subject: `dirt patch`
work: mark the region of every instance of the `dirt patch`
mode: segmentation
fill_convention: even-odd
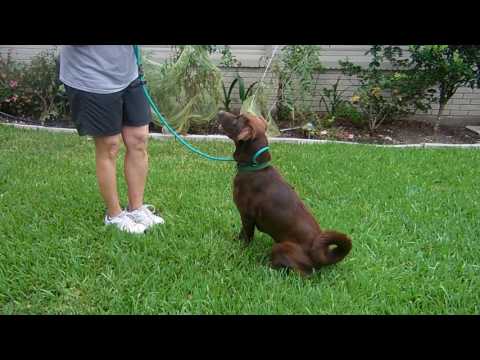
[[[383,124],[375,131],[371,132],[366,128],[357,125],[345,120],[340,120],[332,127],[312,132],[305,131],[300,129],[282,132],[282,137],[297,137],[315,139],[344,141],[361,143],[380,144],[408,144],[431,143],[458,144],[474,144],[480,142],[480,135],[462,126],[449,126],[441,125],[436,134],[432,124],[413,120],[401,120]],[[280,125],[280,129],[289,127]]]
[[[432,143],[457,144],[474,144],[480,142],[480,135],[462,126],[440,126],[436,134],[433,125],[428,123],[412,120],[397,121],[389,123],[383,124],[374,132],[370,132],[367,128],[359,126],[346,120],[340,120],[333,126],[329,128],[309,132],[299,129],[283,131],[281,137],[292,138],[301,138],[343,141],[370,144],[409,144]],[[199,134],[206,135],[221,134],[216,125],[210,125],[206,127],[195,127],[190,130],[188,134]],[[291,124],[285,123],[280,123],[278,128],[283,129],[291,128]],[[161,132],[158,127],[152,125],[151,131],[156,132]]]

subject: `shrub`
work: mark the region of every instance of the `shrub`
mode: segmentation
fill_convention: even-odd
[[[438,94],[435,98],[439,105],[435,129],[437,129],[444,110],[448,102],[460,87],[465,86],[474,87],[480,85],[480,73],[479,69],[480,63],[480,47],[476,46],[460,45],[410,45],[409,49],[411,53],[411,60],[409,64],[409,74],[419,76],[430,86],[434,86],[438,87]]]
[[[365,55],[372,54],[372,60],[366,69],[347,61],[340,61],[343,73],[350,76],[355,76],[361,82],[352,99],[352,104],[356,104],[363,115],[367,120],[370,130],[374,131],[387,118],[396,118],[403,115],[412,114],[418,110],[427,111],[430,107],[434,92],[424,78],[415,73],[407,72],[405,68],[408,60],[402,58],[402,50],[396,46],[388,46],[374,45]],[[385,70],[381,68],[383,62],[388,62],[393,69]]]
[[[221,45],[193,45],[197,48],[206,51],[209,55],[217,53],[221,54],[221,59],[219,65],[226,67],[236,67],[241,66],[241,62],[233,55],[229,46],[227,45],[219,46]],[[172,47],[174,51],[173,58],[175,61],[179,58],[183,51],[186,47],[192,45],[173,45]]]
[[[341,104],[337,110],[336,115],[336,119],[345,119],[351,121],[353,124],[362,125],[366,122],[365,118],[359,110],[349,102],[346,102]]]
[[[16,61],[12,57],[10,53],[5,57],[0,57],[0,107],[1,111],[17,116],[24,117],[32,117],[39,120],[42,125],[50,119],[66,118],[68,113],[68,101],[65,96],[65,90],[62,84],[58,81],[57,58],[53,51],[45,51],[33,57],[29,63]]]
[[[192,125],[205,126],[215,117],[222,103],[222,76],[220,70],[210,61],[208,49],[204,46],[187,45],[182,47],[181,53],[172,60],[159,65],[153,65],[146,60],[145,69],[146,78],[149,84],[149,89],[160,110],[172,126],[182,133],[186,133]]]
[[[347,88],[341,89],[339,88],[340,80],[340,76],[330,88],[323,88],[320,103],[324,105],[326,114],[320,121],[322,127],[331,127],[337,120],[342,119],[351,121],[353,124],[362,125],[366,120],[359,110],[346,99],[343,95],[346,92]]]
[[[0,110],[6,112],[10,113],[13,115],[17,115],[23,98],[19,98],[20,91],[19,83],[22,84],[22,79],[25,66],[23,64],[15,62],[12,58],[10,51],[6,57],[0,55]]]
[[[237,67],[241,66],[241,62],[233,55],[229,46],[227,45],[223,45],[225,46],[221,48],[216,50],[216,51],[220,52],[222,56],[221,57],[220,66],[229,67]]]
[[[323,88],[320,103],[324,104],[328,117],[335,117],[339,109],[346,101],[342,96],[347,89],[340,90],[339,88],[340,78],[337,78],[337,81],[329,88]]]
[[[282,119],[291,119],[295,124],[295,112],[297,115],[297,119],[303,119],[312,114],[312,101],[316,84],[315,75],[323,70],[320,60],[320,47],[317,45],[287,45],[282,50],[279,60],[273,63],[272,70],[278,79],[276,106],[277,104],[277,118]]]

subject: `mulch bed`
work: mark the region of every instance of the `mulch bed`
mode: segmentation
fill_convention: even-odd
[[[464,126],[440,126],[435,134],[435,132],[433,124],[419,121],[409,120],[403,120],[382,124],[376,131],[371,132],[366,128],[358,126],[347,121],[337,121],[334,127],[320,131],[317,135],[309,136],[306,132],[299,130],[286,132],[281,136],[288,137],[307,137],[315,139],[346,141],[361,143],[378,144],[409,144],[432,143],[457,144],[474,144],[480,142],[480,135],[468,129]]]
[[[375,132],[370,132],[368,128],[362,127],[345,120],[341,120],[336,122],[335,126],[312,133],[299,129],[286,131],[282,132],[281,137],[292,138],[302,138],[343,141],[370,144],[409,144],[432,143],[457,144],[474,144],[480,142],[480,135],[462,126],[440,126],[436,133],[435,133],[433,124],[411,120],[405,120],[382,124]],[[192,128],[189,134],[220,134],[220,132],[214,124],[206,128]],[[283,129],[293,127],[289,123],[280,123],[278,128]]]

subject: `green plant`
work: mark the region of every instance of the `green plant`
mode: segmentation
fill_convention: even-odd
[[[237,83],[239,79],[238,78],[234,78],[227,91],[224,81],[223,83],[222,81],[222,88],[224,96],[223,103],[225,112],[226,111],[231,112],[230,103],[231,105],[232,99],[232,93],[236,84]]]
[[[223,47],[216,51],[218,51],[222,55],[221,57],[220,66],[229,67],[229,68],[241,66],[241,62],[233,55],[229,46],[228,45],[224,45]]]
[[[13,113],[16,115],[17,111],[16,108],[19,104],[18,97],[19,90],[18,88],[19,82],[23,76],[25,65],[14,61],[11,55],[11,52],[8,52],[6,57],[0,55],[0,108],[4,111]]]
[[[354,76],[359,80],[359,85],[352,99],[352,104],[357,104],[364,117],[368,120],[368,124],[371,131],[375,130],[388,118],[392,119],[403,115],[412,114],[418,110],[427,111],[430,107],[433,95],[432,90],[422,76],[418,76],[418,72],[407,72],[405,68],[408,60],[402,58],[402,49],[397,46],[390,46],[374,45],[365,55],[371,55],[372,59],[367,68],[363,68],[348,61],[340,61],[343,73],[350,76]],[[389,63],[392,69],[386,70],[381,67],[385,63]]]
[[[324,122],[327,126],[332,124],[335,120],[341,107],[347,102],[342,96],[347,89],[340,90],[339,88],[340,78],[338,78],[331,88],[323,88],[321,97],[320,104],[324,103],[323,104],[325,108],[327,116],[324,118]]]
[[[230,105],[232,101],[232,94],[236,84],[238,84],[239,90],[239,95],[240,103],[243,104],[246,100],[246,99],[252,95],[254,87],[258,84],[258,81],[254,82],[245,90],[245,83],[242,77],[237,72],[237,74],[227,90],[224,82],[222,82],[222,88],[224,97],[223,100],[223,104],[225,111],[231,112]]]
[[[62,117],[66,117],[68,110],[68,102],[65,96],[65,90],[62,84],[58,80],[57,64],[56,61],[57,57],[53,51],[45,51],[33,57],[29,63],[25,62],[16,61],[12,58],[10,52],[5,58],[0,56],[0,109],[5,112],[18,116],[29,117],[33,117],[39,120],[42,125],[50,119]]]
[[[197,49],[202,50],[210,54],[216,53],[218,50],[218,46],[216,45],[172,45],[173,53],[173,57],[174,61],[177,61],[180,57],[184,50],[190,47],[193,47]]]
[[[297,119],[301,119],[312,113],[312,101],[316,84],[315,75],[323,70],[320,60],[320,47],[317,45],[288,45],[283,48],[278,61],[273,62],[272,71],[276,76],[278,81],[276,98],[277,112],[277,117],[281,119],[289,118],[295,123],[295,113],[298,113]]]
[[[239,90],[239,97],[242,104],[246,101],[247,98],[253,94],[253,90],[254,88],[258,83],[258,81],[253,82],[245,91],[245,83],[243,79],[240,75],[237,75]]]
[[[448,102],[460,87],[467,86],[473,88],[479,85],[480,75],[479,77],[480,49],[478,46],[435,45],[410,45],[411,60],[409,64],[409,73],[419,74],[429,86],[438,86],[438,96],[434,99],[438,101],[439,107],[435,127],[437,130],[442,115]]]
[[[480,88],[480,45],[448,45],[453,51],[457,51],[460,55],[466,62],[471,64],[475,72],[475,84],[477,88]]]
[[[159,65],[154,65],[147,61],[145,63],[146,69],[145,73],[153,99],[157,102],[159,109],[179,132],[186,133],[192,125],[205,126],[215,117],[222,102],[222,75],[219,69],[211,61],[208,50],[205,46],[193,45],[182,46],[180,54],[172,60]]]
[[[335,116],[337,112],[341,105],[343,105],[346,101],[342,95],[346,92],[346,88],[340,91],[338,87],[340,82],[340,78],[337,78],[336,82],[332,86],[331,88],[323,88],[321,97],[320,102],[324,104],[326,111],[329,116]]]
[[[217,53],[221,54],[220,66],[229,67],[236,67],[241,66],[241,62],[234,56],[229,45],[192,45],[198,48],[204,50],[210,55]],[[173,57],[174,60],[178,60],[178,59],[183,51],[187,46],[193,46],[191,45],[173,45],[172,48],[174,50]]]
[[[354,124],[361,125],[363,125],[365,121],[365,118],[359,110],[349,102],[347,101],[343,103],[337,108],[336,115],[336,119],[345,119],[350,121]]]

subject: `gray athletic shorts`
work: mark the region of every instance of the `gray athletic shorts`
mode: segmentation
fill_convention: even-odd
[[[151,115],[150,108],[143,92],[140,79],[136,79],[125,89],[121,91],[109,94],[96,94],[65,86],[71,110],[72,119],[80,136],[89,135],[94,137],[111,136],[121,133],[123,126],[132,126],[134,127],[148,125],[151,120]]]

